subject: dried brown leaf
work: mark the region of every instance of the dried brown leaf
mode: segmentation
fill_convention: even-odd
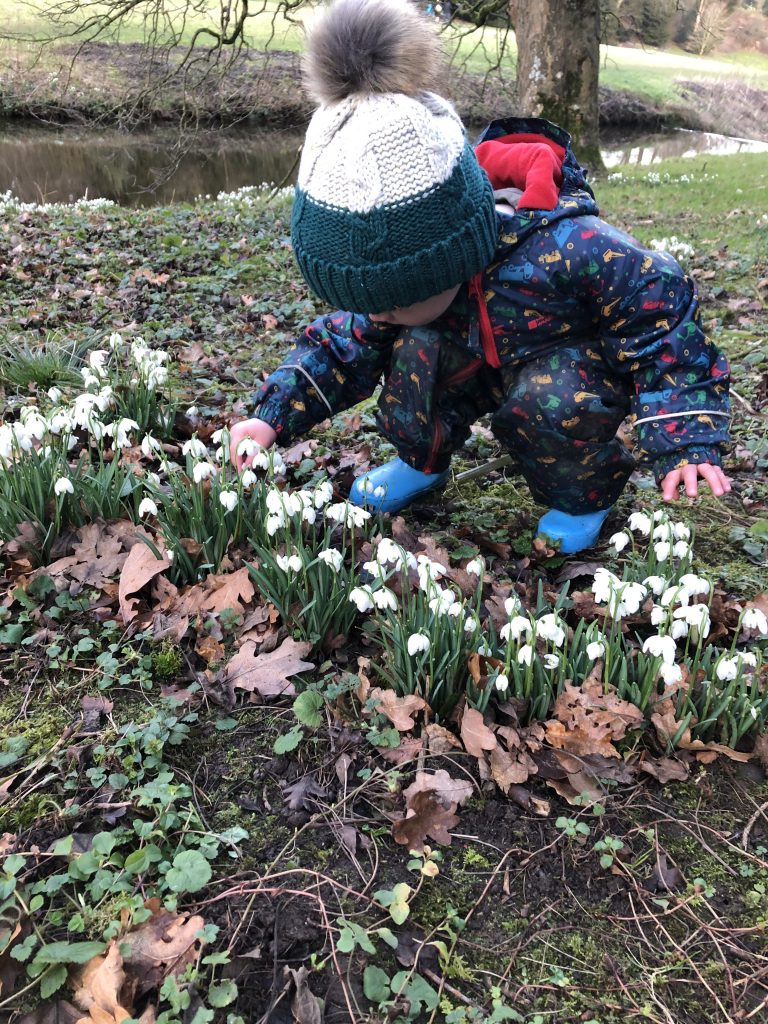
[[[148,546],[142,543],[133,546],[123,565],[119,585],[119,599],[120,611],[123,621],[127,624],[133,620],[138,614],[137,608],[138,600],[134,595],[159,574],[169,567],[171,562],[165,557],[158,559]]]
[[[641,726],[644,721],[643,713],[635,706],[617,696],[613,687],[604,688],[600,680],[601,663],[599,661],[590,675],[579,688],[566,683],[563,692],[558,696],[554,709],[554,719],[546,721],[546,738],[551,745],[578,755],[600,754],[606,757],[618,758],[619,754],[611,741],[623,739],[629,729]]]
[[[455,812],[455,804],[447,809],[433,789],[415,794],[405,818],[395,822],[393,826],[393,835],[396,842],[401,845],[406,845],[409,850],[422,850],[428,837],[443,845],[450,845],[451,839],[448,829],[453,827],[460,821]]]
[[[120,1024],[131,1017],[131,1013],[122,1003],[123,995],[121,994],[126,986],[126,976],[123,965],[123,960],[117,943],[112,942],[105,954],[95,957],[85,965],[77,975],[73,987],[75,1004],[88,1015],[79,1019],[78,1024]]]
[[[256,694],[266,697],[295,694],[295,690],[288,677],[315,669],[315,665],[302,659],[311,652],[312,646],[311,642],[298,642],[288,637],[279,647],[268,653],[256,653],[256,645],[251,641],[247,641],[229,662],[223,671],[223,678],[229,685],[251,692],[253,701]]]
[[[152,912],[152,916],[136,928],[121,937],[119,943],[124,955],[124,967],[137,984],[137,995],[142,995],[158,987],[168,975],[179,976],[188,964],[197,958],[199,951],[199,940],[195,935],[204,925],[204,919],[199,915],[190,916],[170,912],[161,906],[159,899],[153,897],[144,904]]]
[[[454,733],[447,729],[435,723],[430,723],[425,730],[429,750],[431,754],[437,755],[447,753],[456,748],[461,748],[461,743]]]
[[[426,701],[417,694],[408,694],[401,697],[392,690],[375,687],[370,690],[370,698],[377,700],[376,710],[386,715],[398,731],[404,732],[409,731],[415,727],[414,715],[427,707]]]
[[[466,707],[463,713],[460,732],[461,738],[468,753],[481,759],[484,751],[494,749],[497,743],[496,736],[484,723],[482,714],[477,709]]]
[[[247,569],[243,567],[235,572],[208,576],[206,583],[206,588],[209,592],[202,602],[202,608],[209,612],[220,613],[226,610],[232,610],[238,616],[243,615],[246,607],[251,601],[254,595],[254,587]]]
[[[411,808],[414,796],[419,793],[429,791],[435,792],[444,806],[460,805],[472,797],[474,790],[472,783],[465,779],[458,780],[451,777],[447,771],[441,769],[434,772],[418,771],[414,782],[403,792],[406,802],[406,806]]]

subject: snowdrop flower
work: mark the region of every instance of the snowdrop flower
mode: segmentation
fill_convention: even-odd
[[[718,679],[722,681],[728,681],[735,680],[739,673],[740,662],[738,657],[731,658],[724,656],[720,658],[715,667],[715,673]]]
[[[651,610],[650,620],[652,625],[658,626],[665,622],[667,617],[667,611],[662,607],[654,604]]]
[[[315,509],[321,509],[331,501],[333,497],[333,485],[327,480],[320,482],[315,488],[313,498]]]
[[[430,648],[430,640],[428,636],[420,631],[409,636],[407,643],[408,654],[412,657],[421,652],[427,652]]]
[[[371,517],[371,513],[359,507],[351,505],[347,502],[342,502],[326,506],[324,512],[325,516],[332,521],[342,524],[347,528],[358,527],[362,527]]]
[[[685,621],[691,629],[694,640],[698,640],[699,636],[704,637],[708,636],[710,629],[710,615],[708,606],[705,604],[697,604],[687,607],[682,607],[675,610],[674,615],[675,619],[680,619]]]
[[[429,579],[436,580],[447,573],[447,568],[440,563],[432,560],[426,555],[421,554],[417,556],[417,563],[420,575],[424,574]]]
[[[768,619],[764,613],[759,609],[754,607],[748,607],[742,614],[742,627],[745,629],[753,629],[764,636],[768,635]]]
[[[690,528],[685,524],[681,522],[677,522],[672,525],[673,534],[676,540],[682,540],[686,541],[690,540],[691,534]]]
[[[158,474],[154,472],[150,472],[146,474],[146,479],[147,483],[154,487],[159,488],[161,483],[160,478]]]
[[[689,631],[689,627],[686,621],[680,619],[676,619],[671,623],[670,630],[670,636],[675,640],[683,638],[687,636]]]
[[[74,493],[74,486],[71,480],[67,477],[59,477],[54,484],[54,493],[58,496]]]
[[[91,369],[96,376],[101,377],[106,376],[106,363],[109,357],[109,353],[105,350],[94,350],[89,353],[88,362]]]
[[[495,683],[495,687],[499,692],[504,692],[508,689],[509,685],[509,680],[507,675],[503,674],[499,674],[496,678]]]
[[[162,447],[159,441],[149,434],[144,436],[141,442],[141,450],[146,458],[152,458],[157,453],[162,452]]]
[[[682,669],[680,665],[663,662],[659,668],[659,674],[666,686],[678,684],[682,679]]]
[[[248,490],[256,484],[258,478],[254,472],[250,469],[246,469],[242,474],[240,478],[241,484],[244,490]]]
[[[612,535],[609,539],[609,544],[613,546],[616,553],[620,553],[630,542],[631,539],[629,535],[623,531],[621,531]]]
[[[500,632],[501,639],[507,642],[511,639],[518,641],[524,632],[528,637],[532,631],[532,625],[529,619],[523,616],[513,616],[510,621],[502,626]]]
[[[484,564],[482,559],[476,558],[468,562],[464,570],[469,574],[475,575],[479,577],[484,573]]]
[[[549,653],[544,655],[542,659],[545,668],[549,670],[553,670],[559,667],[559,659],[557,655]]]
[[[223,489],[219,495],[219,502],[227,511],[231,512],[238,506],[238,495],[236,491],[228,489]]]
[[[182,454],[185,456],[189,455],[193,458],[198,459],[206,458],[208,453],[207,447],[198,437],[193,437],[185,442],[182,448]]]
[[[383,580],[387,578],[387,569],[377,561],[366,561],[362,567],[364,571],[376,579]]]
[[[643,584],[648,587],[655,596],[661,595],[667,588],[667,581],[664,577],[657,575],[653,575],[643,579]]]
[[[605,653],[605,643],[601,641],[593,641],[588,644],[586,649],[588,658],[594,661],[602,657]]]
[[[653,521],[658,522],[666,518],[668,514],[665,509],[657,509],[653,514]]]
[[[674,537],[674,533],[672,525],[667,522],[663,522],[654,528],[652,535],[652,539],[655,541],[671,541]]]
[[[417,563],[416,558],[411,552],[407,552],[392,540],[388,538],[383,538],[379,543],[377,547],[377,558],[380,563],[384,565],[392,564],[398,571],[405,564],[410,568],[417,568]]]
[[[667,541],[660,541],[654,545],[654,551],[657,562],[664,562],[669,558],[671,551],[671,544]]]
[[[289,571],[296,572],[300,572],[303,566],[301,558],[296,553],[289,556],[283,555],[278,555],[276,558],[276,562],[281,569],[287,574]]]
[[[644,536],[649,536],[652,524],[649,516],[643,512],[634,512],[629,516],[628,525],[630,530],[639,532]]]
[[[27,406],[20,410],[20,419],[26,431],[38,441],[42,440],[48,428],[47,420],[40,413],[38,408],[34,406]]]
[[[85,367],[80,371],[84,386],[87,388],[95,385],[98,386],[100,382],[99,377],[94,374],[90,368]]]
[[[204,480],[209,479],[215,476],[217,472],[216,467],[210,463],[206,462],[197,462],[193,468],[193,479],[196,484],[201,484]]]
[[[675,542],[672,549],[672,553],[674,557],[681,560],[689,557],[691,552],[691,547],[685,540],[680,540]]]
[[[76,425],[69,410],[57,410],[49,417],[48,424],[48,429],[50,433],[56,436],[63,434],[70,433]]]
[[[692,573],[681,575],[679,582],[680,586],[684,587],[689,596],[708,595],[711,589],[709,581]]]
[[[742,665],[746,665],[755,668],[757,665],[757,656],[752,652],[739,652],[737,655]]]
[[[341,551],[334,549],[326,549],[319,551],[317,556],[319,560],[330,566],[335,572],[339,572],[343,563],[343,555]]]
[[[617,603],[614,601],[615,607],[611,608],[612,614],[619,618],[626,614],[636,614],[638,611],[642,602],[647,594],[646,588],[641,584],[632,582],[622,584],[617,594]]]
[[[266,524],[266,529],[268,536],[273,537],[277,531],[285,526],[285,517],[281,514],[279,515],[271,515],[267,517]]]
[[[492,655],[491,649],[488,644],[483,641],[478,645],[477,652],[479,654],[488,657]]]
[[[146,496],[139,505],[138,512],[139,518],[143,518],[148,515],[157,516],[158,510],[156,503],[150,498]]]
[[[662,607],[669,607],[676,604],[687,605],[689,602],[689,594],[686,588],[680,585],[675,585],[665,590],[662,594],[659,602]]]
[[[435,588],[436,592],[436,596],[429,601],[429,607],[434,615],[439,615],[448,614],[451,608],[456,602],[456,596],[454,592],[448,589],[443,589]],[[461,605],[459,604],[459,611],[461,611]]]
[[[261,447],[253,438],[245,437],[237,444],[236,453],[240,456],[244,456],[249,457],[259,450]]]
[[[388,609],[396,611],[398,607],[397,599],[394,592],[385,587],[379,589],[374,592],[373,597],[374,603],[377,608],[384,610]]]
[[[115,332],[109,336],[108,343],[109,349],[114,352],[123,347],[123,338],[119,333]]]
[[[565,637],[565,632],[559,619],[556,614],[549,613],[543,616],[535,622],[536,635],[541,638],[554,644],[554,646],[559,647],[564,643]]]
[[[607,603],[621,582],[615,575],[604,567],[599,567],[595,573],[593,585],[593,596],[596,603]]]
[[[464,625],[464,632],[468,634],[474,633],[480,626],[479,620],[473,615],[468,615],[465,620]]]
[[[504,606],[506,614],[511,617],[519,612],[522,606],[519,597],[515,594],[511,594],[504,602]]]
[[[211,440],[212,444],[219,445],[223,443],[224,434],[228,435],[228,430],[225,426],[214,431],[211,436]]]
[[[352,590],[349,596],[349,600],[356,605],[359,612],[366,612],[372,610],[374,606],[373,599],[373,595],[370,587],[357,587]]]
[[[104,432],[112,436],[115,445],[120,448],[131,447],[130,432],[139,430],[139,425],[135,420],[125,417],[104,426]]]
[[[658,657],[668,664],[673,664],[675,661],[677,650],[675,642],[670,636],[658,635],[647,637],[642,646],[643,653],[649,653],[654,657]]]
[[[518,663],[522,664],[531,665],[534,655],[534,650],[532,646],[528,644],[524,644],[520,649],[517,656]]]
[[[281,491],[275,488],[271,488],[266,495],[265,502],[267,510],[273,515],[277,515],[284,516],[286,509],[285,500]]]

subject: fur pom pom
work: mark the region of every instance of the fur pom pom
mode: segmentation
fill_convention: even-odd
[[[351,94],[402,93],[410,96],[432,89],[440,66],[440,44],[432,23],[417,10],[409,0],[335,0],[310,30],[303,65],[306,89],[317,103],[336,104]]]

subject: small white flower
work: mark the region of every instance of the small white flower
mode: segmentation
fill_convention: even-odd
[[[343,564],[343,555],[341,551],[334,549],[326,549],[319,551],[317,556],[319,560],[330,566],[335,572],[339,572]]]
[[[257,480],[256,474],[250,469],[246,469],[241,475],[240,480],[244,490],[248,490],[256,484]]]
[[[690,528],[685,524],[681,522],[676,522],[672,524],[673,533],[676,540],[682,540],[686,541],[690,540],[691,534]]]
[[[621,581],[611,572],[603,567],[599,567],[595,573],[593,585],[593,595],[596,603],[607,603],[615,591],[616,587],[621,585]]]
[[[728,681],[735,680],[739,673],[740,662],[738,657],[731,658],[724,656],[720,658],[715,667],[715,673],[718,679],[722,681]]]
[[[374,607],[372,590],[368,587],[356,587],[351,592],[348,599],[357,606],[358,611],[362,613],[372,610]]]
[[[636,531],[640,533],[644,536],[649,536],[651,528],[651,519],[645,512],[633,512],[630,516],[628,522],[629,527],[632,531]]]
[[[659,603],[663,607],[669,607],[677,604],[686,605],[689,603],[689,593],[686,588],[680,585],[673,585],[664,591],[661,595]]]
[[[536,620],[534,624],[537,637],[541,638],[552,643],[556,647],[562,646],[565,640],[565,632],[557,615],[549,613]]]
[[[383,580],[387,578],[387,571],[385,567],[377,561],[368,561],[363,563],[362,568],[363,570],[375,579],[379,579]]]
[[[753,668],[757,666],[757,658],[755,654],[751,652],[741,652],[736,655],[740,660],[741,664],[753,667]]]
[[[653,605],[651,611],[650,620],[652,625],[658,626],[665,622],[668,614],[664,608],[658,605]]]
[[[670,636],[660,635],[655,635],[647,638],[642,645],[642,649],[644,653],[649,653],[655,657],[660,657],[666,664],[673,664],[675,661],[677,650],[675,642]]]
[[[139,518],[143,518],[148,515],[157,516],[158,510],[156,503],[150,497],[146,497],[139,503],[138,514]]]
[[[742,619],[742,627],[745,629],[753,629],[764,636],[768,635],[768,619],[764,613],[758,608],[754,607],[749,607],[743,612]]]
[[[478,558],[470,560],[465,567],[465,571],[469,574],[475,575],[479,577],[484,573],[484,565],[483,560]]]
[[[238,506],[238,496],[237,491],[226,489],[220,492],[219,496],[219,500],[221,504],[227,511],[231,512]]]
[[[289,572],[300,572],[303,566],[301,558],[296,553],[289,556],[285,555],[277,555],[276,562],[280,569],[287,574]]]
[[[516,594],[511,594],[504,602],[504,606],[506,614],[511,617],[519,612],[521,608],[521,602],[519,598]]]
[[[686,637],[689,632],[689,627],[686,621],[680,619],[676,619],[671,623],[670,634],[673,639],[676,640]]]
[[[89,353],[88,361],[90,368],[98,377],[102,377],[106,376],[106,363],[109,357],[109,353],[105,350],[94,350]]]
[[[61,400],[63,392],[57,387],[54,386],[47,390],[47,395],[50,400],[54,405],[58,405]]]
[[[672,549],[672,553],[675,558],[680,560],[688,558],[691,552],[691,547],[685,540],[680,540],[675,542]]]
[[[667,541],[661,541],[654,544],[654,551],[657,562],[664,562],[669,558],[671,551],[671,544]]]
[[[593,641],[587,645],[586,649],[588,658],[593,661],[602,657],[605,652],[605,644],[600,641]]]
[[[413,657],[419,653],[428,651],[430,648],[430,640],[428,636],[420,631],[409,636],[407,643],[407,648],[409,656]]]
[[[434,615],[439,615],[448,614],[451,608],[456,602],[456,594],[452,591],[448,589],[441,589],[435,586],[434,591],[436,595],[429,602],[429,607]],[[459,603],[459,611],[462,607]]]
[[[206,462],[197,462],[193,468],[193,479],[196,484],[201,484],[204,480],[209,479],[215,476],[217,472],[216,467],[210,463]]]
[[[146,458],[153,458],[155,454],[162,451],[162,447],[159,441],[151,435],[147,433],[141,441],[141,450]]]
[[[396,611],[398,607],[397,598],[393,591],[386,588],[380,588],[375,591],[373,595],[374,604],[379,609]]]
[[[266,528],[267,534],[271,537],[273,537],[277,531],[285,526],[285,517],[281,514],[276,515],[271,515],[267,517],[266,524]]]
[[[655,596],[661,595],[667,588],[667,581],[664,577],[657,575],[653,575],[643,579],[643,584],[648,587]]]
[[[550,653],[542,655],[542,661],[546,669],[551,670],[557,669],[560,663],[558,656]]]
[[[59,477],[54,484],[54,493],[58,496],[65,494],[70,494],[74,493],[74,486],[71,480],[67,477]]]
[[[531,622],[527,617],[521,616],[513,616],[510,621],[502,626],[500,632],[501,639],[507,642],[511,639],[518,641],[524,632],[528,637],[531,633],[533,628]]]
[[[477,653],[484,656],[489,657],[492,655],[491,649],[486,642],[481,642],[477,649]]]
[[[663,662],[659,668],[659,674],[666,686],[678,684],[682,679],[682,669],[680,665]]]
[[[521,664],[531,665],[534,655],[534,650],[532,646],[528,644],[524,644],[520,649],[517,656],[517,661]]]
[[[316,517],[317,513],[315,508],[311,506],[306,506],[302,511],[302,520],[308,524],[312,524],[316,521]]]
[[[667,513],[665,509],[657,509],[653,514],[653,521],[658,522],[667,518]]]
[[[698,604],[687,607],[683,607],[679,608],[674,611],[674,617],[685,621],[691,629],[695,640],[697,640],[699,636],[704,637],[708,636],[710,629],[710,615],[708,606],[705,604]]]
[[[238,444],[236,450],[237,455],[249,457],[259,450],[261,446],[253,438],[245,437]]]
[[[318,484],[315,488],[313,498],[315,508],[320,509],[329,503],[333,497],[333,486],[327,479]]]
[[[509,685],[509,680],[507,675],[503,674],[499,674],[496,678],[495,683],[495,687],[499,692],[504,692],[508,689]]]
[[[119,333],[115,332],[110,335],[108,340],[108,344],[111,351],[115,351],[119,349],[123,346],[123,341],[122,337]]]
[[[671,542],[674,538],[674,531],[672,525],[668,522],[663,522],[654,528],[652,535],[652,539],[655,541],[666,541]]]
[[[474,615],[468,615],[465,620],[464,625],[464,632],[468,634],[474,633],[480,626],[479,620]]]
[[[614,534],[609,538],[609,542],[614,548],[617,554],[621,552],[630,542],[631,538],[627,533],[621,531]]]
[[[687,592],[690,596],[708,595],[711,589],[709,581],[694,574],[685,574],[680,577],[679,584],[684,587]]]
[[[207,446],[195,436],[185,442],[182,448],[182,454],[185,456],[189,455],[193,458],[198,459],[206,458],[208,453]]]
[[[213,432],[211,436],[211,440],[212,444],[219,445],[223,443],[222,439],[228,432],[227,428],[219,428]]]

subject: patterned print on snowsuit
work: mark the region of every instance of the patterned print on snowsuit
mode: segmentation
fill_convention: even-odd
[[[484,272],[463,285],[447,313],[426,328],[405,328],[371,321],[362,313],[339,312],[311,323],[281,366],[270,375],[254,398],[256,415],[275,428],[280,444],[303,434],[321,420],[370,396],[384,375],[377,422],[405,462],[426,473],[444,470],[478,417],[491,412],[493,432],[516,457],[534,496],[544,504],[573,514],[604,508],[616,501],[636,461],[615,434],[627,414],[637,427],[636,459],[652,462],[658,480],[675,468],[691,463],[720,464],[720,445],[728,440],[728,365],[724,356],[702,333],[696,287],[670,255],[651,251],[602,219],[566,132],[540,119],[509,119],[492,123],[480,140],[510,144],[547,141],[562,159],[562,187],[554,210],[497,208],[499,235],[494,260]]]

